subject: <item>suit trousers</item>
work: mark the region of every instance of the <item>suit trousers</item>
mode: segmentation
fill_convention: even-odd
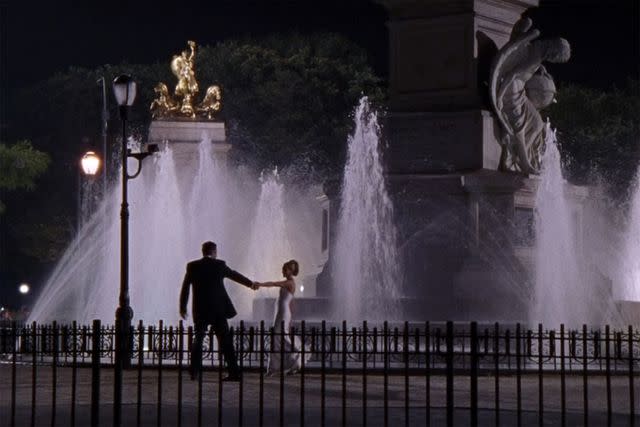
[[[195,336],[191,351],[191,373],[199,373],[202,369],[202,346],[204,337],[207,332],[208,326],[211,325],[217,338],[220,348],[228,367],[229,376],[238,376],[240,373],[228,323],[226,318],[220,318],[212,321],[199,322],[195,323]]]

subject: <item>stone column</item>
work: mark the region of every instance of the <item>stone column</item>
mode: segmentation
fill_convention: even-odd
[[[514,242],[516,210],[532,205],[531,182],[523,176],[498,172],[501,149],[499,142],[500,130],[491,109],[488,93],[489,74],[491,63],[497,52],[510,38],[512,28],[527,8],[538,5],[538,0],[378,0],[389,10],[390,92],[390,110],[384,127],[389,149],[385,153],[400,232],[402,255],[405,264],[405,294],[409,297],[408,314],[410,318],[444,318],[460,320],[486,320],[501,312],[507,318],[521,320],[522,307],[514,303],[509,281],[526,282],[528,277],[527,263],[530,257],[530,249],[520,250]]]
[[[391,173],[425,173],[463,171],[482,169],[497,169],[501,150],[497,140],[498,129],[489,108],[487,83],[491,61],[498,49],[508,41],[513,25],[527,8],[538,5],[538,0],[378,0],[389,10],[390,70],[390,115],[388,124],[390,144],[389,168]]]

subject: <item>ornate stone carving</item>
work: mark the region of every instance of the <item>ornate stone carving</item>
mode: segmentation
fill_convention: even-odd
[[[536,40],[541,33],[532,27],[532,21],[528,18],[522,18],[515,24],[509,41],[498,52],[492,63],[490,75],[490,92],[492,105],[502,128],[500,170],[518,171],[527,174],[539,173],[541,156],[544,149],[546,126],[538,110],[546,107],[553,102],[556,90],[553,79],[544,67],[543,62],[567,62],[570,56],[570,44],[564,39],[560,38]]]
[[[221,110],[221,91],[219,86],[215,85],[209,87],[202,102],[194,106],[195,98],[199,90],[199,86],[195,76],[195,67],[196,43],[188,40],[189,50],[182,51],[180,55],[174,55],[171,64],[171,69],[178,81],[175,88],[173,97],[169,92],[167,85],[159,82],[154,89],[156,96],[150,107],[153,119],[163,119],[186,118],[194,119],[198,116],[211,120],[214,118],[214,114]]]

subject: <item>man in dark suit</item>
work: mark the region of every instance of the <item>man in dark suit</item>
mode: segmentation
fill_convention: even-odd
[[[192,310],[195,332],[195,338],[191,351],[191,378],[196,379],[202,368],[202,343],[209,324],[213,327],[221,349],[228,366],[229,375],[223,380],[230,381],[238,381],[241,375],[234,350],[227,319],[234,317],[237,313],[227,293],[223,283],[223,278],[228,278],[255,290],[254,282],[228,267],[224,261],[216,259],[217,255],[217,247],[215,243],[208,241],[202,244],[203,258],[188,263],[180,295],[180,316],[186,320],[187,305],[190,287],[193,286]]]

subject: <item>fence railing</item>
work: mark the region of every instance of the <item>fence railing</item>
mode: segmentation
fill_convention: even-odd
[[[519,325],[480,325],[476,323],[412,323],[371,325],[366,322],[356,325],[300,322],[286,331],[283,324],[272,328],[263,322],[252,324],[242,322],[231,330],[241,369],[257,380],[244,380],[232,405],[236,414],[231,425],[241,424],[277,425],[274,417],[264,417],[270,411],[278,412],[279,424],[283,425],[291,403],[285,403],[285,389],[296,383],[296,415],[304,425],[305,414],[325,425],[336,425],[329,418],[343,425],[352,425],[354,404],[360,409],[359,423],[365,423],[378,408],[382,416],[374,418],[382,425],[397,424],[389,418],[399,416],[407,426],[417,417],[427,425],[439,419],[447,424],[477,425],[482,416],[500,425],[526,425],[528,416],[535,416],[539,423],[554,416],[562,426],[578,413],[584,425],[600,418],[610,424],[617,416],[635,422],[638,393],[635,389],[640,366],[640,332],[631,326],[618,330],[609,327],[549,330],[540,325],[532,330]],[[115,328],[94,321],[92,325],[31,324],[19,325],[15,323],[0,325],[0,361],[10,374],[9,425],[16,425],[21,410],[30,411],[27,418],[35,426],[38,389],[42,380],[37,373],[46,367],[50,391],[51,425],[55,424],[59,375],[66,375],[64,396],[71,410],[63,416],[73,425],[77,424],[78,372],[90,371],[89,421],[96,426],[108,412],[100,409],[107,403],[99,391],[110,381],[104,378],[114,360]],[[161,323],[152,326],[138,325],[131,330],[132,347],[130,375],[132,399],[136,402],[134,422],[144,424],[142,408],[147,405],[143,391],[150,372],[154,373],[157,425],[162,425],[162,405],[174,411],[179,425],[184,415],[183,369],[190,364],[190,349],[194,334],[193,329],[182,324],[168,326]],[[264,377],[270,359],[277,352],[282,360],[292,352],[300,358],[299,374],[290,379],[282,369],[275,377],[275,392],[280,398],[275,408],[264,398],[274,377]],[[204,368],[220,374],[221,353],[213,331],[208,331],[203,344]],[[197,425],[203,422],[202,377],[194,401]],[[217,420],[221,426],[225,410],[222,382],[219,382]],[[305,382],[312,379],[317,392],[305,399]],[[26,385],[17,376],[30,367],[31,373]],[[256,419],[251,422],[245,413],[254,403]],[[175,393],[168,404],[163,390],[169,386]],[[30,384],[30,400],[17,398]],[[255,397],[248,406],[243,396],[246,392]],[[328,402],[341,408],[338,413],[327,409]],[[510,416],[514,417],[513,423],[503,421]]]
[[[445,368],[447,356],[452,357],[456,369],[470,369],[472,357],[476,358],[480,369],[494,369],[496,364],[506,372],[517,369],[532,369],[576,371],[600,371],[627,372],[631,367],[640,368],[640,332],[630,326],[625,330],[614,330],[607,326],[604,330],[583,328],[575,330],[566,329],[561,325],[559,330],[546,330],[541,325],[535,330],[526,330],[517,324],[506,327],[501,325],[481,326],[475,323],[453,325],[450,331],[445,324],[434,325],[429,322],[422,324],[410,323],[391,325],[386,323],[371,327],[366,322],[349,328],[346,324],[329,326],[324,322],[310,325],[302,322],[287,330],[277,327],[242,322],[231,329],[236,350],[248,368],[259,367],[261,359],[267,359],[272,348],[280,348],[278,341],[287,336],[293,343],[293,349],[283,348],[284,352],[308,352],[308,367],[319,367],[323,359],[327,368],[341,367],[345,357],[348,368],[361,366],[363,359],[367,360],[369,369],[383,369],[386,358],[389,370],[404,369],[406,356],[410,368],[423,368],[427,362],[432,369]],[[18,361],[32,361],[48,363],[55,359],[58,364],[77,363],[92,363],[93,351],[97,349],[102,364],[112,363],[114,358],[115,327],[107,325],[80,325],[36,324],[18,325],[14,323],[0,326],[0,357],[6,358],[15,352]],[[194,334],[192,327],[166,326],[160,321],[158,325],[145,326],[141,323],[131,331],[133,352],[131,356],[132,364],[154,365],[161,362],[168,366],[189,361],[190,347]],[[203,342],[203,357],[212,367],[219,364],[218,346],[213,330],[209,330]],[[304,349],[300,348],[300,342],[305,342]]]

